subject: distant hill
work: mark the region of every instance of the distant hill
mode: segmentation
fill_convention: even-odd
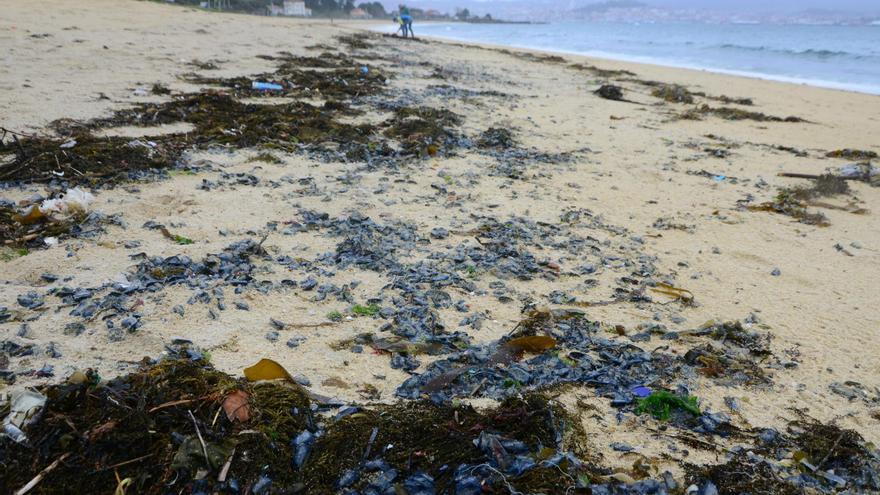
[[[609,0],[588,5],[571,10],[571,12],[585,14],[593,14],[602,13],[616,9],[623,9],[647,7],[647,4],[636,0]]]

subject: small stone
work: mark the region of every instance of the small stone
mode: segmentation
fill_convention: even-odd
[[[781,275],[781,272],[779,268],[775,268],[771,271],[771,275],[773,276],[777,276],[777,277]]]
[[[612,449],[619,452],[629,452],[634,450],[635,449],[631,446],[625,443],[619,442],[615,442],[611,444]]]
[[[270,324],[275,328],[278,330],[283,330],[286,328],[286,324],[276,319],[272,318],[270,318]]]
[[[278,341],[279,337],[279,333],[276,331],[270,331],[272,332],[268,332],[265,336],[266,339],[272,342]]]

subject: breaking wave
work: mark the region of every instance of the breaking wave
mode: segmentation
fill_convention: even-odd
[[[873,56],[870,54],[858,53],[854,53],[846,51],[841,51],[822,49],[808,49],[802,50],[782,49],[765,46],[753,46],[734,44],[723,44],[718,47],[724,49],[740,51],[774,53],[789,56],[807,57],[821,59],[845,58],[856,59],[863,59]]]

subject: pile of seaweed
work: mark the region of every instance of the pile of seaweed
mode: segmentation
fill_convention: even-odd
[[[392,118],[380,125],[386,136],[399,140],[401,151],[394,151],[387,140],[376,134],[373,126],[343,123],[338,120],[339,115],[353,113],[352,108],[334,101],[319,107],[302,102],[273,105],[244,103],[227,94],[206,92],[178,96],[167,102],[142,104],[116,113],[110,117],[89,122],[72,129],[74,134],[64,138],[32,137],[0,144],[0,153],[11,153],[9,161],[0,165],[3,180],[22,181],[62,181],[66,183],[86,183],[94,185],[137,177],[136,172],[153,171],[174,166],[186,147],[228,146],[236,148],[260,147],[291,152],[301,150],[356,161],[393,158],[398,155],[409,157],[434,155],[457,146],[456,135],[447,127],[460,123],[460,117],[445,110],[403,107]],[[115,137],[94,137],[88,132],[105,127],[132,126],[151,126],[181,122],[193,125],[194,131],[135,140]]]
[[[42,414],[23,430],[28,439],[21,443],[3,439],[3,493],[9,493],[22,486],[43,468],[60,459],[53,471],[31,493],[112,493],[114,489],[137,493],[202,492],[209,487],[228,493],[253,488],[264,476],[289,487],[298,476],[290,467],[293,452],[289,440],[314,423],[307,394],[297,386],[285,383],[248,383],[212,369],[203,362],[183,359],[163,361],[155,365],[147,365],[135,373],[105,382],[93,373],[78,372],[65,384],[43,389],[48,401]],[[217,475],[229,458],[234,460],[227,469],[223,481],[218,481]]]
[[[0,440],[0,489],[8,494],[27,486],[30,493],[253,493],[309,493],[422,494],[545,493],[648,494],[683,493],[683,487],[666,472],[656,481],[646,472],[627,474],[602,467],[584,430],[581,417],[571,415],[546,392],[513,395],[487,410],[478,410],[459,402],[406,401],[374,406],[347,406],[314,394],[294,383],[278,364],[266,359],[245,371],[245,378],[237,378],[215,370],[201,353],[184,342],[168,348],[170,357],[156,363],[145,358],[136,372],[104,382],[93,371],[76,372],[64,383],[17,395],[3,414],[13,413]],[[833,493],[846,489],[860,493],[880,490],[880,458],[858,433],[806,418],[790,423],[786,432],[769,429],[726,431],[745,443],[732,448],[725,463],[705,466],[687,465],[687,481],[701,493]],[[653,414],[671,435],[705,446],[713,443],[679,433],[681,415],[700,414],[695,397],[656,393],[640,401],[637,412]],[[726,434],[705,429],[712,417],[703,412],[700,434]],[[26,402],[27,417],[17,416]]]
[[[37,136],[32,136],[11,140],[0,140],[0,180],[20,182],[59,182],[69,184],[87,184],[92,185],[121,180],[137,178],[156,170],[173,166],[181,155],[186,144],[185,140],[173,139],[167,136],[144,139],[135,139],[119,137],[96,137],[86,132],[78,132],[62,139]]]
[[[878,154],[874,151],[845,148],[831,151],[826,154],[827,157],[837,158],[841,158],[854,161],[864,161],[878,158]]]
[[[781,188],[773,200],[749,208],[754,211],[768,211],[792,217],[802,223],[820,226],[827,226],[831,224],[822,212],[808,210],[809,206],[820,206],[828,208],[836,208],[832,205],[816,201],[821,198],[837,196],[850,193],[851,189],[844,178],[830,174],[826,174],[813,179],[809,186],[798,186]],[[855,212],[860,212],[860,210],[851,210]]]
[[[751,107],[754,103],[751,98],[743,98],[729,97],[725,95],[717,96],[708,95],[704,92],[693,92],[683,86],[676,84],[668,84],[651,81],[640,81],[641,83],[654,88],[650,94],[655,97],[671,103],[675,103],[694,104],[696,96],[729,104],[737,104]]]
[[[48,400],[40,414],[29,421],[16,441],[9,437],[0,439],[3,464],[2,491],[7,494],[26,485],[39,471],[44,471],[31,493],[300,493],[499,493],[514,489],[528,493],[584,489],[597,471],[577,457],[587,454],[582,429],[559,406],[538,395],[510,399],[482,413],[466,405],[435,405],[428,402],[407,402],[367,409],[346,406],[331,417],[303,388],[286,380],[250,382],[216,371],[197,353],[189,349],[190,358],[167,359],[156,364],[144,363],[137,372],[105,382],[91,372],[76,372],[67,383],[42,389]]]
[[[434,156],[440,154],[448,154],[451,149],[459,146],[459,137],[448,128],[461,125],[461,117],[446,109],[440,109],[428,107],[402,107],[395,110],[394,116],[383,124],[385,136],[398,140],[404,153],[408,155],[423,156]]]
[[[824,424],[803,415],[800,419],[790,422],[785,433],[770,429],[756,430],[756,444],[747,448],[740,446],[731,451],[725,463],[711,466],[687,466],[688,480],[705,491],[711,485],[722,495],[738,495],[744,493],[767,493],[793,495],[805,493],[876,493],[880,488],[880,454],[855,431],[841,428],[833,424]]]
[[[703,116],[712,115],[727,120],[751,120],[761,122],[785,122],[790,123],[809,122],[799,117],[789,116],[784,118],[765,114],[760,112],[754,112],[736,108],[726,107],[712,107],[706,104],[704,104],[680,114],[679,118],[687,120],[702,120]]]
[[[229,78],[220,78],[189,75],[184,79],[192,83],[227,88],[237,96],[299,96],[304,95],[336,99],[346,99],[377,94],[384,91],[389,75],[374,67],[353,65],[344,67],[318,70],[301,68],[294,59],[283,62],[275,72]],[[282,91],[270,92],[253,88],[252,84],[254,80],[282,85]]]
[[[320,107],[301,102],[274,105],[258,105],[240,102],[236,97],[268,94],[251,88],[252,76],[222,79],[191,76],[192,81],[229,88],[229,94],[208,90],[197,93],[176,95],[161,103],[146,103],[116,112],[110,117],[84,122],[58,121],[53,126],[59,137],[17,135],[4,130],[0,142],[0,180],[20,182],[50,182],[68,185],[80,184],[99,185],[144,177],[179,164],[185,150],[194,146],[224,145],[241,148],[259,146],[291,151],[305,150],[319,152],[333,158],[364,161],[393,154],[393,150],[369,126],[341,123],[337,117],[359,113],[342,101],[361,96],[377,94],[385,90],[388,75],[376,68],[358,65],[345,55],[326,53],[318,57],[301,57],[285,54],[275,57],[263,57],[279,61],[277,72],[254,77],[281,84],[288,93],[318,95],[329,99]],[[150,136],[139,139],[95,136],[95,131],[109,127],[132,126],[154,126],[189,122],[195,128],[191,132]],[[436,135],[437,129],[408,129],[397,119],[384,125],[406,141],[422,139],[423,134]],[[429,115],[424,121],[434,123]]]

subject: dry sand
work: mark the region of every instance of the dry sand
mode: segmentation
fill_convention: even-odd
[[[510,93],[514,98],[424,99],[424,105],[448,108],[464,116],[463,132],[473,137],[490,126],[511,128],[525,146],[552,153],[590,148],[573,162],[531,170],[527,181],[486,176],[489,158],[467,150],[454,157],[416,161],[405,175],[411,183],[388,181],[382,171],[364,172],[360,182],[349,186],[336,181],[351,165],[317,162],[298,155],[282,155],[283,165],[247,162],[253,151],[195,154],[191,160],[208,160],[228,172],[249,172],[262,178],[259,186],[229,186],[210,192],[197,189],[203,178],[216,180],[217,173],[185,175],[95,192],[97,211],[121,214],[128,228],[111,227],[97,240],[73,240],[0,264],[0,305],[15,308],[18,294],[49,289],[39,276],[50,271],[75,286],[96,286],[119,278],[136,263],[128,255],[142,251],[154,256],[187,255],[196,259],[242,238],[260,238],[268,223],[296,219],[298,206],[336,215],[358,211],[376,219],[412,221],[423,233],[438,225],[453,230],[470,225],[469,215],[522,216],[555,223],[565,207],[584,208],[642,240],[644,253],[657,257],[658,270],[695,294],[698,306],[621,304],[587,309],[591,318],[631,328],[656,317],[671,330],[693,329],[709,319],[734,320],[753,314],[773,335],[772,351],[799,366],[771,372],[775,384],[769,389],[723,388],[704,379],[693,391],[715,410],[725,410],[723,396],[741,399],[740,424],[781,427],[797,407],[823,421],[835,420],[880,443],[879,404],[845,398],[830,391],[829,384],[853,380],[880,394],[880,284],[880,189],[852,183],[864,215],[825,209],[831,225],[824,228],[799,223],[788,217],[743,209],[736,202],[752,194],[757,202],[772,199],[777,187],[799,183],[775,176],[782,171],[816,173],[848,162],[823,157],[830,149],[855,148],[880,152],[880,97],[687,70],[566,56],[567,61],[633,71],[642,79],[684,84],[693,91],[755,99],[754,110],[780,116],[797,115],[810,123],[672,119],[688,106],[661,102],[640,85],[622,82],[633,104],[601,99],[593,94],[600,80],[566,65],[531,61],[495,50],[434,41],[424,44],[382,38],[373,51],[387,58],[370,61],[397,74],[390,84],[394,91],[417,91],[443,82],[467,89]],[[231,76],[267,71],[273,65],[255,56],[283,51],[309,55],[306,45],[337,44],[333,37],[360,29],[365,25],[219,14],[146,2],[111,0],[68,2],[6,0],[0,24],[0,126],[39,133],[55,118],[90,119],[156,96],[136,96],[136,90],[160,82],[179,92],[196,89],[177,77],[186,72]],[[285,329],[277,342],[266,341],[270,317],[295,325],[324,324],[328,312],[349,307],[338,301],[314,302],[308,292],[227,294],[227,302],[246,301],[251,311],[226,310],[213,320],[206,305],[189,306],[183,319],[170,309],[191,297],[191,289],[174,288],[144,297],[143,327],[120,342],[110,341],[102,321],[91,322],[80,337],[63,335],[62,327],[74,319],[51,309],[29,324],[27,338],[41,346],[54,341],[64,357],[53,359],[40,355],[12,359],[9,368],[17,372],[54,364],[54,378],[19,377],[13,388],[59,381],[76,369],[93,367],[105,378],[131,370],[143,356],[158,357],[173,336],[184,336],[209,351],[217,368],[234,374],[263,357],[275,358],[293,374],[307,376],[316,392],[356,401],[363,384],[375,385],[387,401],[408,374],[389,368],[387,356],[331,350],[327,344],[380,327],[382,320],[355,317],[334,325]],[[519,302],[503,304],[493,297],[457,294],[491,316],[480,331],[469,330],[478,343],[507,334],[521,317]],[[651,453],[665,442],[610,422],[588,425],[598,449],[606,452],[609,463],[631,463],[606,447],[621,438]],[[593,289],[577,289],[577,282],[520,281],[509,285],[543,304],[552,289],[569,288],[582,300],[607,300],[617,273],[608,272]],[[273,254],[310,258],[333,249],[336,240],[316,234],[275,235],[263,244]],[[378,273],[349,269],[339,271],[332,282],[362,281],[352,295],[361,302],[375,295],[388,280]],[[140,225],[152,219],[197,242],[181,247]],[[43,190],[39,185],[0,189],[0,197],[18,201]],[[266,185],[285,176],[313,178],[321,195],[305,195],[296,181]],[[20,321],[0,324],[0,339],[19,341]],[[724,142],[737,143],[723,159],[703,150],[724,147]],[[596,401],[586,388],[564,399],[575,408],[578,397]],[[448,175],[450,196],[440,197],[430,185],[443,183]],[[576,257],[554,257],[564,270],[580,264]],[[220,69],[202,72],[190,63],[212,60]],[[689,227],[685,230],[657,228],[659,218]],[[440,313],[454,330],[460,315],[451,310]],[[786,146],[808,151],[804,158],[773,147]],[[435,66],[443,67],[446,81],[429,78]],[[284,343],[297,335],[307,339],[291,350]],[[337,377],[351,388],[322,384]],[[131,239],[142,243],[132,251],[121,245]],[[649,350],[666,343],[656,340],[642,345]],[[690,173],[705,170],[726,180]],[[453,235],[448,245],[464,240],[467,235]],[[492,278],[476,280],[484,288]]]

